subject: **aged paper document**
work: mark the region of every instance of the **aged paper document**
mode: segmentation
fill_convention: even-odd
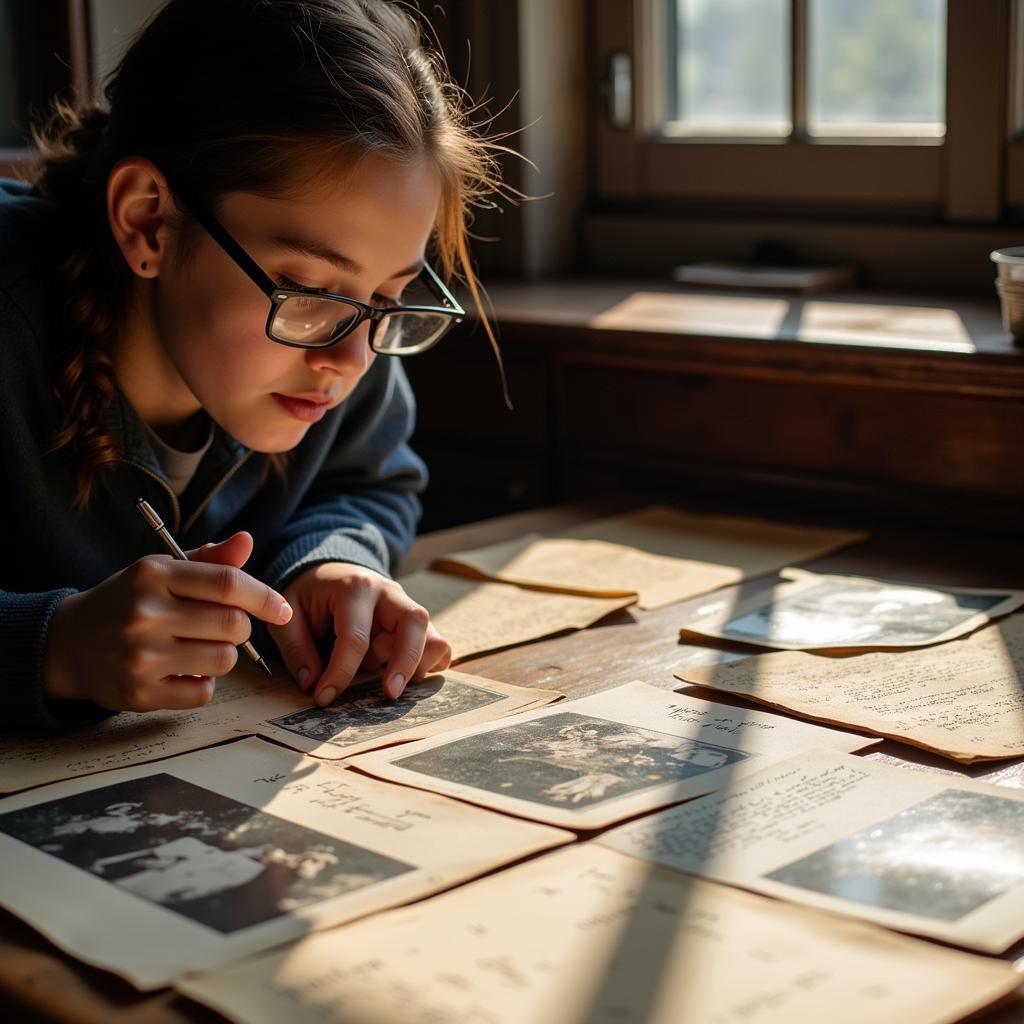
[[[912,651],[868,653],[837,659],[799,652],[778,652],[713,666],[682,669],[675,675],[685,682],[720,689],[824,723],[856,728],[873,734],[896,739],[965,763],[1024,755],[1024,615],[1014,615],[954,642]]]
[[[622,852],[712,879],[990,953],[1000,953],[1024,935],[1024,791],[896,767],[825,750],[776,764],[732,784],[728,790],[627,825],[601,836],[599,841]]]
[[[776,570],[792,562],[805,560],[863,539],[863,533],[812,528],[739,517],[700,515],[662,506],[652,506],[634,513],[592,521],[547,538],[534,535],[434,560],[434,569],[569,593],[614,596],[635,592],[640,608],[656,608]]]
[[[611,613],[635,603],[636,595],[630,591],[611,598],[523,590],[507,583],[479,582],[437,572],[419,571],[399,580],[409,596],[429,611],[434,624],[452,647],[453,661],[552,635],[565,630],[586,628]]]
[[[408,686],[398,702],[385,698],[377,681],[353,685],[326,708],[315,706],[282,671],[270,681],[245,660],[229,676],[218,680],[214,699],[206,707],[186,712],[156,712],[143,715],[122,714],[78,730],[53,736],[0,736],[0,792],[10,792],[64,779],[151,761],[248,735],[264,735],[286,745],[328,759],[338,759],[373,748],[432,735],[444,730],[490,720],[557,701],[562,695],[553,691],[517,687],[449,670]]]
[[[893,934],[864,923],[839,919],[652,867],[588,843],[535,860],[411,907],[310,937],[291,947],[213,974],[183,979],[177,989],[240,1024],[380,1024],[399,1021],[407,1024],[593,1024],[616,1021],[655,1024],[951,1024],[1011,993],[1021,981],[1010,965]]]
[[[384,697],[378,680],[351,686],[328,707],[310,706],[308,697],[290,691],[287,702],[277,697],[253,702],[253,732],[319,758],[340,759],[380,747],[417,740],[551,704],[564,696],[556,691],[519,687],[447,669],[420,682],[410,684],[396,702]]]
[[[245,658],[241,658],[231,675],[218,679],[215,693],[208,706],[188,711],[160,711],[143,714],[122,713],[92,725],[63,733],[28,736],[0,734],[0,792],[11,792],[59,780],[152,761],[222,742],[251,732],[252,719],[247,706],[256,693],[272,701],[276,696],[285,702],[298,688],[281,670],[269,680]]]
[[[1024,605],[1024,591],[922,586],[874,578],[817,574],[789,567],[781,572],[785,581],[724,611],[719,611],[684,625],[680,635],[695,634],[777,648],[795,650],[912,647],[938,643],[962,636]]]
[[[452,796],[528,818],[578,829],[599,828],[628,817],[713,791],[770,762],[819,746],[852,752],[875,741],[750,710],[711,703],[635,682],[550,708],[519,715],[514,719],[461,730],[413,744],[354,757],[351,764],[378,777]]]
[[[390,787],[253,737],[234,743],[9,797],[0,804],[0,903],[75,957],[119,974],[143,990],[165,985],[188,970],[208,969],[297,938],[311,930],[332,926],[448,888],[500,865],[567,842],[572,835],[422,793]]]

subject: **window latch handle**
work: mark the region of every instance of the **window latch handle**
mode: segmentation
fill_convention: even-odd
[[[609,58],[607,74],[601,83],[601,93],[606,101],[609,120],[613,127],[619,129],[629,128],[632,122],[632,60],[629,52],[617,51]]]

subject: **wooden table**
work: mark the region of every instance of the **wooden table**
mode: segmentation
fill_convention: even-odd
[[[728,651],[712,646],[680,645],[677,630],[684,616],[707,601],[700,597],[655,611],[628,610],[614,614],[593,628],[467,660],[458,666],[464,671],[519,685],[556,689],[576,698],[637,679],[670,691],[678,685],[672,674],[680,668],[742,656],[738,649]],[[219,1021],[223,1018],[166,990],[142,997],[125,982],[64,955],[18,920],[0,911],[0,1020],[57,1021],[73,1024],[177,1024]],[[818,571],[882,575],[915,583],[950,583],[963,586],[1024,587],[1024,541],[901,528],[879,528],[865,542],[806,564]],[[565,527],[628,505],[629,499],[613,499],[607,502],[553,508],[498,518],[420,537],[402,568],[404,572],[423,567],[438,554],[506,539],[525,533]],[[889,740],[865,756],[906,767],[966,776],[1002,785],[1024,787],[1024,758],[991,765],[963,767]],[[984,1024],[1024,1024],[1024,996],[1010,1004],[976,1019]],[[765,577],[733,589],[744,595],[769,587],[774,579]],[[687,692],[717,701],[734,703],[724,694],[691,686]],[[1023,943],[1009,955],[1024,967]]]

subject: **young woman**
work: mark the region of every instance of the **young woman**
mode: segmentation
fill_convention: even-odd
[[[383,0],[170,0],[131,47],[106,89],[108,106],[63,107],[39,138],[41,158],[32,185],[0,185],[0,465],[5,485],[0,511],[0,711],[3,727],[58,727],[115,711],[193,708],[211,699],[215,677],[230,670],[254,619],[263,622],[298,685],[325,706],[362,670],[380,671],[387,696],[451,661],[448,644],[387,572],[414,535],[426,471],[408,446],[414,404],[399,358],[434,345],[462,311],[441,280],[460,274],[476,292],[466,246],[467,210],[495,184],[492,151],[467,127],[456,90],[447,84],[404,7]],[[171,561],[135,507],[138,497],[151,503],[193,560]],[[315,640],[334,634],[333,650],[322,658]]]

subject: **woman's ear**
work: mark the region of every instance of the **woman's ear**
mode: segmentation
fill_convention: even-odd
[[[155,165],[142,157],[128,157],[118,162],[109,174],[107,186],[107,204],[109,224],[115,240],[132,272],[143,278],[153,278],[159,275],[161,260],[165,258],[175,206],[165,177]]]

